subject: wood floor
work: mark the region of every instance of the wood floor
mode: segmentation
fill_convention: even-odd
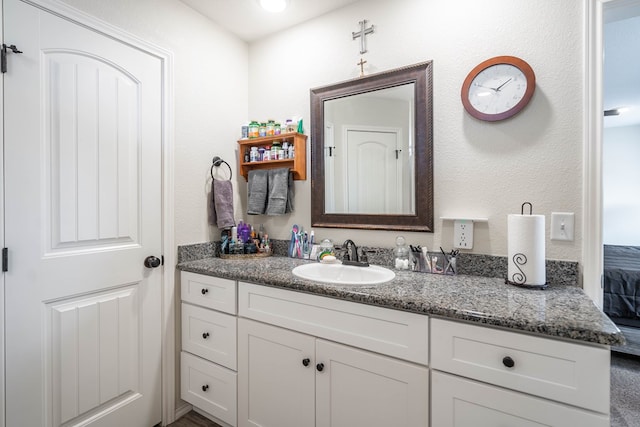
[[[222,427],[217,424],[202,416],[194,411],[190,411],[190,412],[178,420],[168,426],[169,427]]]

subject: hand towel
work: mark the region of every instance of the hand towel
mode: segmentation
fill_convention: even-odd
[[[264,214],[267,201],[268,191],[268,170],[250,170],[248,174],[248,201],[247,214],[254,215]]]
[[[212,179],[211,204],[211,221],[212,225],[217,225],[218,228],[222,230],[228,229],[235,226],[233,202],[233,191],[232,182],[229,180],[224,181]]]
[[[270,169],[268,172],[268,196],[267,205],[265,213],[268,215],[281,215],[287,212],[288,203],[289,197],[293,187],[292,182],[290,179],[290,173],[288,168],[280,168],[276,169]],[[288,207],[292,210],[292,204]],[[291,199],[293,198],[293,194],[291,194]]]

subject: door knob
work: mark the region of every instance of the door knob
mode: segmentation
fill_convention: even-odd
[[[302,360],[302,362],[303,366],[308,367],[310,363],[310,359],[308,358],[306,358]]]
[[[324,369],[324,364],[322,363],[320,363],[316,365],[316,369],[320,372],[322,372]]]
[[[155,268],[161,265],[161,259],[154,256],[148,256],[144,261],[144,266],[148,268]]]

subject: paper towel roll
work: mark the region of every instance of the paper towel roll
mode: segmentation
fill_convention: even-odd
[[[523,215],[513,214],[508,216],[508,275],[507,280],[514,283],[522,285],[540,286],[546,284],[545,255],[545,217],[542,215]]]

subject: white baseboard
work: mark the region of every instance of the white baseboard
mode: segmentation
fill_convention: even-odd
[[[192,405],[186,402],[182,402],[182,404],[175,409],[175,420],[179,419],[188,413],[193,409]]]

